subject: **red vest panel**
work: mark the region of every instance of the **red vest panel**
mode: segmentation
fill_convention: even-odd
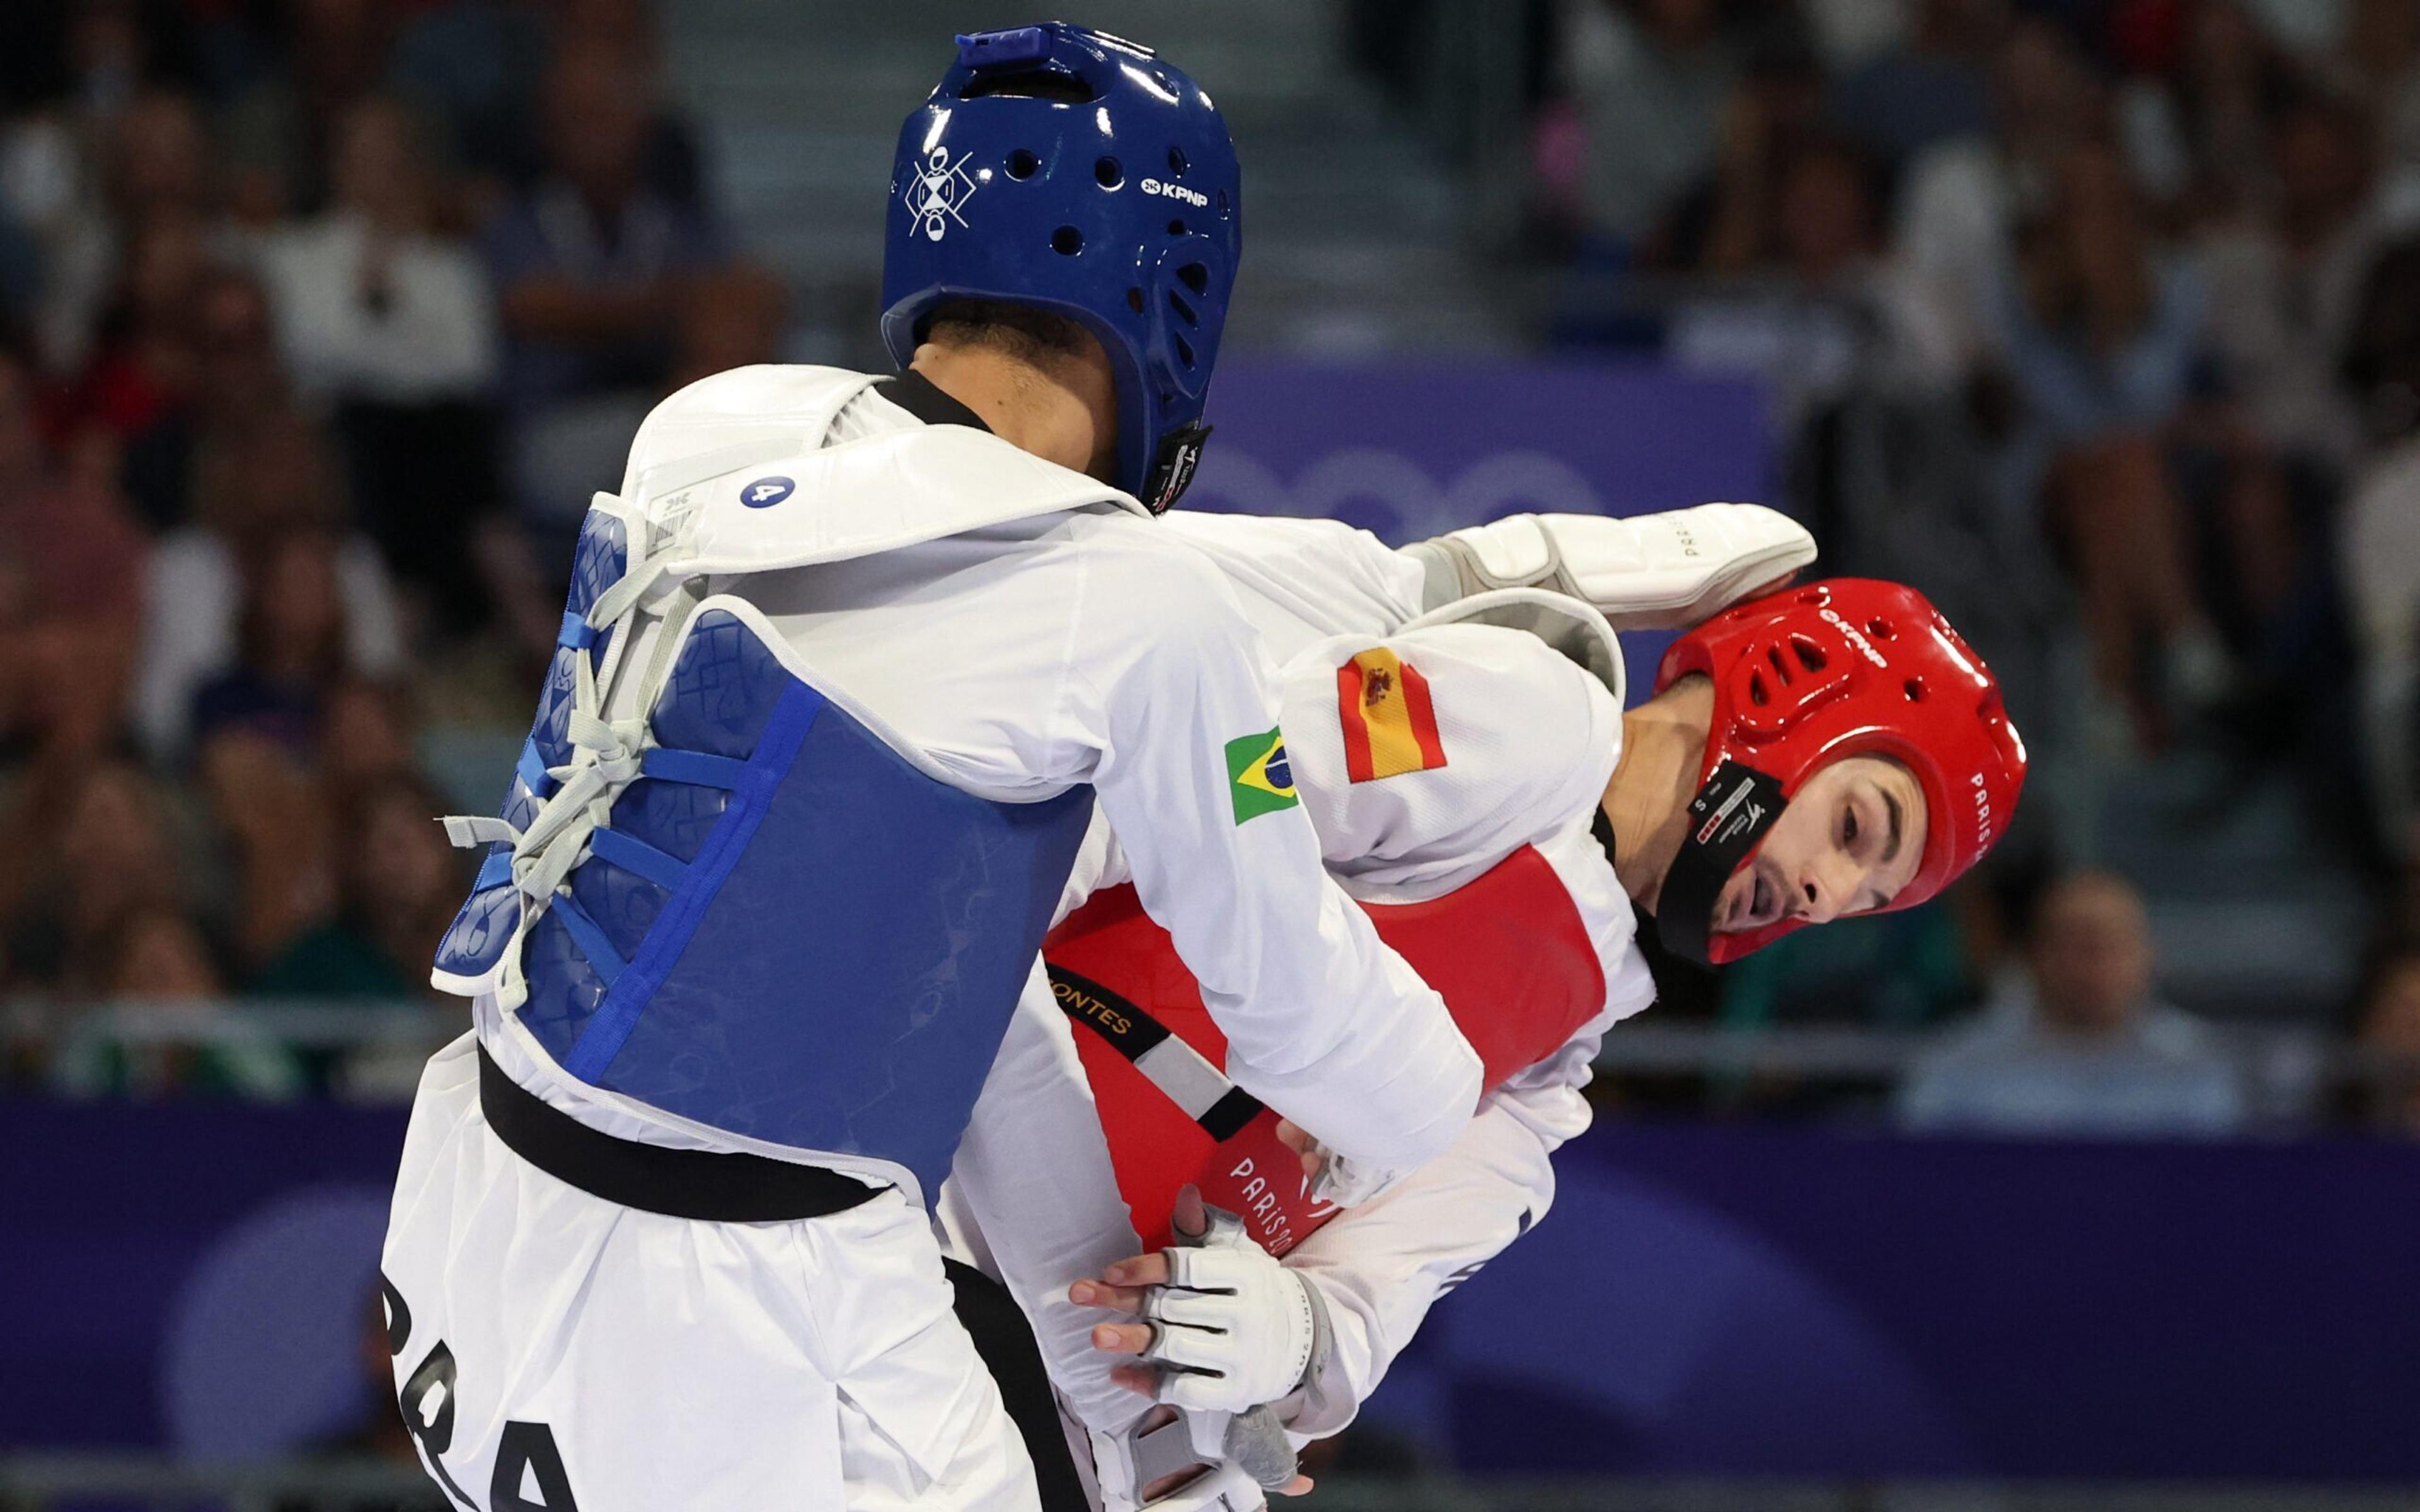
[[[1077,1043],[1094,1093],[1121,1191],[1147,1249],[1166,1246],[1173,1196],[1187,1181],[1199,1183],[1208,1203],[1240,1213],[1264,1247],[1280,1256],[1336,1211],[1310,1201],[1297,1157],[1277,1139],[1278,1113],[1264,1107],[1224,1141],[1215,1138],[1114,1047],[1133,1010],[1155,1020],[1218,1066],[1227,1047],[1168,934],[1143,913],[1131,886],[1100,891],[1049,934],[1045,960],[1107,990],[1102,995],[1055,981],[1062,1005],[1078,1023]],[[1437,990],[1483,1064],[1489,1088],[1552,1054],[1604,1008],[1606,983],[1586,926],[1552,865],[1527,845],[1475,880],[1435,900],[1404,904],[1363,903],[1380,936]]]

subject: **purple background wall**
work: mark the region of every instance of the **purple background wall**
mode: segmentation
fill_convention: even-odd
[[[1773,471],[1761,391],[1746,382],[1681,377],[1653,367],[1413,361],[1378,367],[1239,362],[1222,365],[1207,416],[1217,429],[1183,508],[1342,517],[1398,543],[1525,510],[1634,514],[1723,499],[1758,499],[1768,493]]]
[[[1757,1473],[2412,1478],[2420,1475],[2419,1148],[2335,1142],[2198,1147],[1918,1141],[1803,1131],[1610,1125],[1565,1150],[1558,1206],[1535,1232],[1450,1299],[1370,1409],[1369,1419],[1445,1445],[1466,1469]],[[401,1141],[401,1113],[321,1107],[1,1105],[0,1448],[118,1444],[249,1455],[337,1432],[371,1400],[360,1345],[374,1283],[378,1210]]]

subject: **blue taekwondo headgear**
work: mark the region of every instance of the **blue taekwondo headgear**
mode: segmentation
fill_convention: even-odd
[[[1013,303],[1073,316],[1098,337],[1114,369],[1120,419],[1116,485],[1159,513],[1188,485],[1208,429],[1200,422],[1240,253],[1240,166],[1218,110],[1191,79],[1144,47],[1087,28],[1055,22],[958,38],[958,61],[901,130],[886,227],[882,333],[893,360],[906,366],[935,307],[958,299]]]

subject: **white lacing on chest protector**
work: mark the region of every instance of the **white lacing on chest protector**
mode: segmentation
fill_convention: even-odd
[[[577,646],[572,656],[575,677],[566,728],[570,760],[545,770],[556,787],[521,828],[498,816],[444,816],[448,839],[458,848],[475,848],[501,841],[511,846],[511,884],[520,897],[520,918],[504,955],[496,992],[503,1009],[517,1009],[528,996],[520,949],[527,933],[555,899],[567,890],[569,873],[590,856],[590,835],[609,821],[613,802],[640,774],[644,751],[657,744],[650,726],[650,711],[668,666],[669,626],[637,689],[628,717],[608,720],[590,649]],[[597,493],[591,508],[623,521],[627,545],[625,572],[599,594],[582,617],[592,637],[613,628],[614,659],[628,656],[638,608],[671,563],[677,521],[650,528],[642,512],[613,495]]]

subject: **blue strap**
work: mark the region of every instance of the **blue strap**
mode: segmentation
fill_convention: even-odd
[[[610,988],[625,968],[626,964],[601,928],[578,902],[569,894],[558,894],[550,904],[597,977]]]
[[[556,644],[560,647],[577,650],[586,649],[596,641],[597,632],[588,625],[581,612],[566,609],[563,613]]]
[[[623,832],[601,826],[591,831],[589,841],[594,856],[646,879],[669,892],[677,887],[688,866],[671,855]]]
[[[748,763],[737,759],[674,748],[659,747],[647,749],[642,756],[642,775],[673,781],[736,791],[748,768]]]
[[[660,748],[646,752],[643,764],[663,755],[678,758],[677,766],[705,762],[734,773],[733,798],[637,950],[627,983],[610,992],[561,1064],[571,1075],[593,1084],[603,1076],[635,1028],[639,1015],[687,948],[704,914],[744,851],[825,702],[823,696],[803,682],[793,681],[775,705],[747,762]],[[675,780],[691,779],[655,772]]]
[[[533,736],[525,741],[517,762],[516,770],[520,780],[532,795],[542,798],[548,795],[551,785],[551,779],[548,775],[547,764],[537,748]]]
[[[473,892],[477,893],[511,881],[513,857],[510,850],[496,850],[489,853],[483,861],[473,884]]]

